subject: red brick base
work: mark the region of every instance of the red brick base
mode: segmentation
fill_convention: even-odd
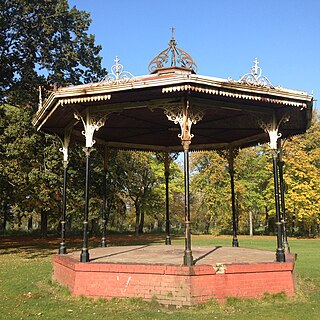
[[[212,298],[223,299],[230,296],[235,297],[258,297],[267,292],[272,294],[282,292],[290,296],[294,294],[294,261],[283,263],[236,264],[216,265],[197,265],[190,267],[185,266],[106,263],[97,262],[81,263],[67,255],[55,255],[53,259],[53,279],[68,287],[73,295],[91,297],[103,297],[107,299],[115,297],[140,297],[146,300],[157,299],[160,303],[168,305],[184,305],[188,306],[204,302]]]

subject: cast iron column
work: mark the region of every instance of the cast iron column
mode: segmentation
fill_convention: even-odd
[[[238,220],[236,208],[235,197],[234,178],[234,174],[235,172],[232,165],[232,167],[229,167],[230,180],[231,186],[231,195],[232,209],[233,227],[233,235],[232,246],[235,247],[239,247],[239,244],[237,236],[237,230]]]
[[[168,119],[176,124],[179,123],[181,130],[181,134],[178,135],[181,140],[181,143],[183,147],[184,155],[184,176],[185,198],[185,243],[184,260],[183,258],[184,265],[189,266],[193,265],[193,258],[191,248],[191,238],[190,215],[189,185],[189,147],[193,134],[191,134],[191,126],[202,120],[204,113],[201,109],[194,108],[194,110],[190,109],[190,102],[187,95],[182,102],[182,111],[180,106],[173,106],[172,108],[168,107],[165,111],[165,113]]]
[[[170,230],[170,221],[169,202],[169,188],[170,162],[169,155],[166,151],[165,155],[164,164],[165,170],[165,174],[166,194],[166,237],[165,244],[167,245],[171,245]]]
[[[101,209],[102,219],[102,234],[101,245],[102,247],[106,247],[106,170],[104,170],[103,179],[102,184],[103,182],[102,190],[103,188],[103,194],[102,201],[103,201]]]
[[[275,205],[276,207],[276,214],[277,236],[277,241],[276,260],[279,262],[285,262],[285,255],[283,246],[282,241],[282,226],[280,214],[280,210],[279,191],[278,177],[277,160],[277,156],[278,150],[276,149],[272,149],[273,166],[274,184]]]
[[[91,148],[87,147],[84,147],[84,151],[86,156],[86,163],[85,184],[85,206],[84,211],[83,232],[83,245],[80,257],[80,262],[88,262],[89,260],[88,239],[88,222],[89,202],[89,189],[90,169],[90,156]]]
[[[185,244],[184,261],[184,265],[190,266],[193,265],[193,259],[191,247],[191,237],[190,214],[190,210],[189,187],[189,147],[190,141],[183,141],[182,143],[184,151],[184,177],[185,199]]]
[[[107,234],[106,227],[107,220],[106,217],[106,192],[107,194],[106,181],[107,170],[108,154],[106,147],[104,150],[104,164],[103,162],[104,169],[103,176],[103,180],[102,193],[103,191],[102,201],[103,201],[101,209],[102,219],[102,240],[101,245],[102,247],[106,247],[106,232]]]
[[[286,217],[285,198],[285,191],[283,174],[283,170],[284,162],[282,159],[282,147],[280,147],[278,155],[279,178],[280,190],[281,205],[282,219],[283,245],[285,252],[290,252],[290,248],[288,244],[286,223]]]
[[[67,171],[68,161],[63,160],[63,185],[62,204],[61,224],[61,241],[59,250],[59,254],[65,254],[67,253],[65,240],[66,224],[66,202],[67,182]]]

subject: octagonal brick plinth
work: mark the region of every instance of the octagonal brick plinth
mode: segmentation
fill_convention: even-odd
[[[267,292],[272,294],[282,292],[289,296],[294,295],[294,268],[295,256],[291,254],[285,263],[273,262],[243,263],[230,263],[222,264],[185,266],[164,264],[148,264],[121,262],[102,262],[97,259],[87,263],[82,263],[77,260],[75,255],[54,255],[53,260],[53,279],[62,285],[68,287],[73,295],[78,296],[82,295],[88,297],[109,299],[114,298],[139,297],[145,300],[156,299],[159,303],[167,305],[189,306],[204,302],[212,298],[223,301],[227,297],[260,297]]]

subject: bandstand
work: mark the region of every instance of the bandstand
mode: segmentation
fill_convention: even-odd
[[[274,293],[283,291],[289,295],[294,294],[294,273],[295,255],[289,252],[286,240],[281,151],[283,139],[305,132],[311,121],[313,98],[305,92],[276,87],[263,75],[256,58],[250,71],[238,80],[217,78],[197,74],[197,65],[188,53],[179,49],[173,35],[168,47],[153,59],[149,65],[150,75],[134,76],[124,70],[117,57],[111,73],[99,82],[60,88],[56,89],[40,106],[32,124],[39,130],[57,134],[62,141],[64,172],[64,183],[61,243],[58,254],[54,257],[54,278],[60,283],[69,287],[73,294],[94,297],[141,297],[148,300],[156,297],[160,303],[178,305],[192,305],[213,298],[223,299],[228,296],[257,297],[267,292]],[[164,155],[166,172],[167,198],[170,154],[183,151],[184,161],[185,213],[185,247],[171,245],[169,225],[169,207],[167,203],[166,246],[152,246],[106,247],[106,225],[103,225],[102,247],[88,251],[88,233],[90,165],[90,154],[95,143],[101,145],[105,150],[116,149],[159,152]],[[277,234],[275,245],[276,252],[240,248],[237,236],[237,217],[235,208],[233,163],[239,149],[268,142],[273,161],[274,188]],[[227,159],[229,166],[233,224],[232,248],[209,247],[191,248],[191,221],[189,195],[189,151],[216,150]],[[65,218],[66,212],[68,155],[71,138],[84,142],[84,154],[86,158],[85,208],[83,218],[83,247],[81,252],[67,253],[65,238]]]

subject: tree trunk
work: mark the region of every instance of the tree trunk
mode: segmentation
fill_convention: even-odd
[[[28,231],[31,231],[33,228],[33,218],[34,217],[30,216],[28,218]]]
[[[249,212],[249,219],[250,231],[250,235],[252,238],[253,234],[253,215],[251,209]]]
[[[3,205],[3,218],[2,222],[0,226],[0,231],[2,228],[3,232],[5,232],[7,223],[8,210],[8,206],[6,202],[4,202]]]
[[[45,238],[47,237],[48,225],[47,226],[48,222],[48,216],[46,211],[41,211],[41,237]]]
[[[72,229],[72,224],[73,218],[72,220],[72,215],[69,215],[67,218],[67,229],[70,233]]]
[[[91,228],[90,233],[93,235],[97,235],[98,231],[98,223],[96,218],[92,218],[94,219],[91,219]]]
[[[144,219],[145,215],[144,211],[141,211],[140,217],[139,230],[139,234],[143,234],[144,223]]]
[[[267,206],[265,206],[265,234],[269,234],[269,214]]]
[[[139,231],[140,219],[140,207],[139,203],[135,203],[136,218],[135,223],[135,235],[139,235]]]
[[[157,230],[158,232],[159,226],[159,220],[157,219],[154,220],[153,230]]]
[[[206,218],[205,227],[205,231],[204,229],[205,233],[205,234],[209,234],[210,227],[211,223],[211,216],[209,216],[207,220]]]

